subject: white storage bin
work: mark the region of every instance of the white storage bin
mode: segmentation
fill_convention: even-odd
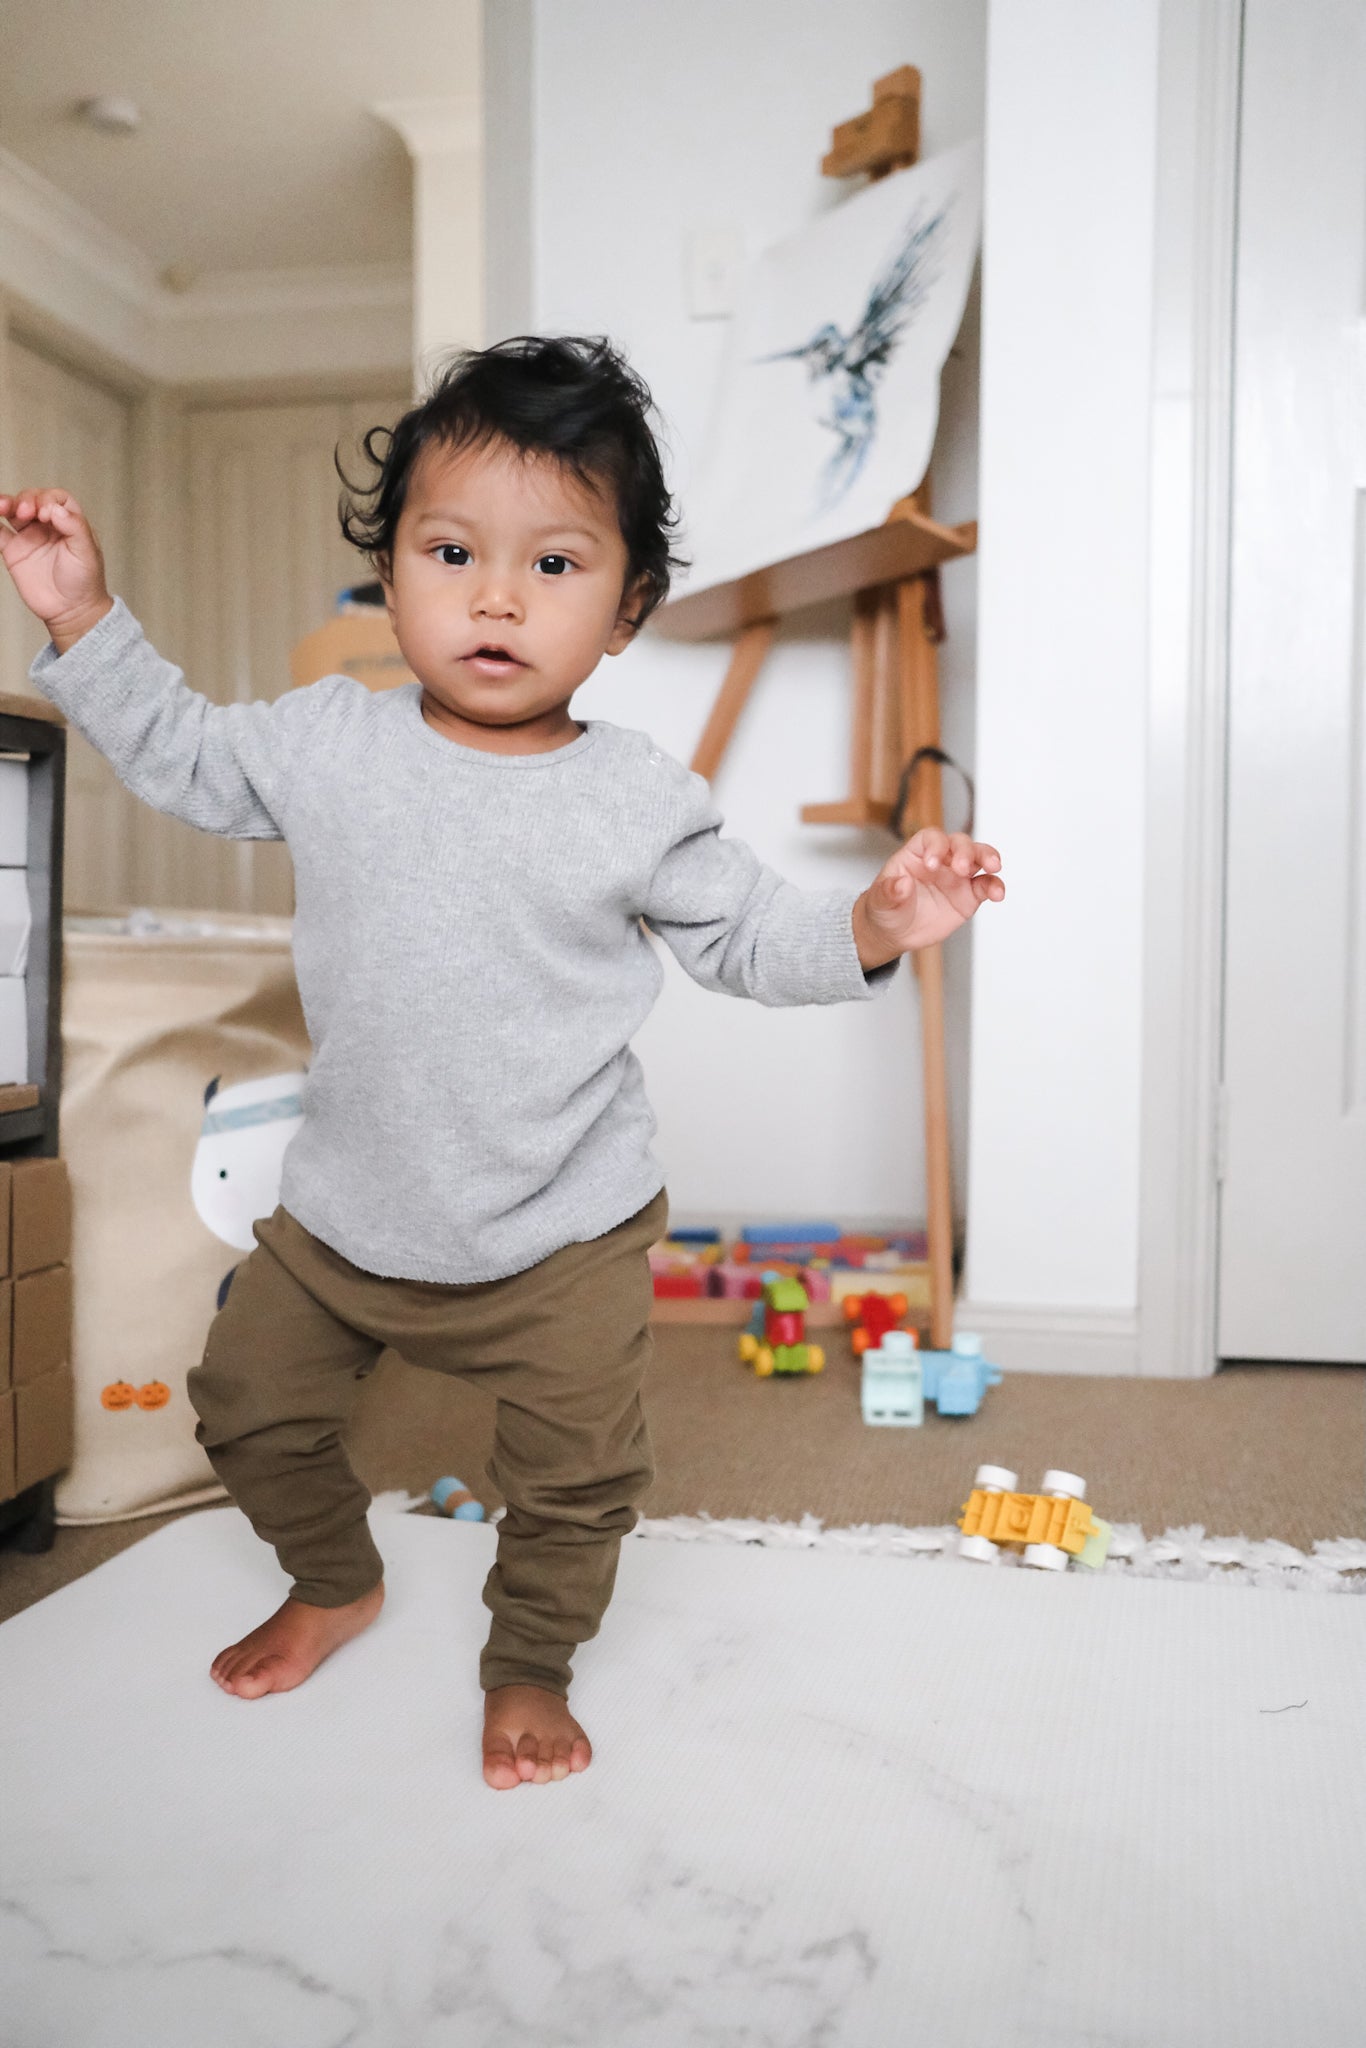
[[[28,762],[19,760],[0,759],[0,867],[24,867],[27,862],[28,805]]]
[[[28,1077],[27,991],[23,976],[0,976],[0,1085],[26,1082]]]
[[[0,868],[0,976],[22,977],[26,973],[32,921],[26,870],[22,867]]]

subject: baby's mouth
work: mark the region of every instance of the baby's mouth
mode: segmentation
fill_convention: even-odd
[[[504,676],[525,665],[507,650],[493,643],[479,647],[463,658],[466,664],[475,668],[481,673],[493,676]]]

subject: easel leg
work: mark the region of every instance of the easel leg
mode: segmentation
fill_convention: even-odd
[[[693,757],[691,770],[709,780],[715,775],[761,667],[771,647],[777,621],[765,620],[742,629],[735,642],[729,667]]]
[[[930,1347],[945,1350],[951,1344],[953,1317],[953,1212],[945,1047],[942,948],[935,946],[915,954],[921,1009],[927,1221],[930,1279]],[[937,746],[940,740],[937,655],[924,610],[929,595],[924,578],[916,578],[898,586],[901,681],[901,736],[906,758],[922,746]],[[943,825],[942,780],[937,763],[922,763],[910,796],[915,825]]]
[[[949,1349],[953,1322],[953,1221],[944,1019],[944,984],[942,947],[936,945],[917,954],[922,1034],[928,1247],[930,1274],[930,1341],[932,1349]]]

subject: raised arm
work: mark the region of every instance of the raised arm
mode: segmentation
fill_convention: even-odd
[[[203,830],[240,839],[284,838],[283,813],[295,760],[325,684],[275,700],[219,706],[186,687],[181,671],[155,651],[123,601],[108,594],[99,546],[77,502],[64,491],[48,489],[0,496],[0,552],[22,598],[47,626],[51,639],[28,670],[32,681],[109,760],[125,786],[150,805]]]

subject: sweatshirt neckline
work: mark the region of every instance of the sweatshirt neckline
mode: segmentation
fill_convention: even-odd
[[[595,742],[601,721],[585,720],[585,731],[562,747],[525,754],[505,754],[467,746],[435,731],[421,715],[421,684],[413,683],[402,686],[408,724],[424,744],[461,763],[498,770],[522,770],[548,768],[580,754]]]

